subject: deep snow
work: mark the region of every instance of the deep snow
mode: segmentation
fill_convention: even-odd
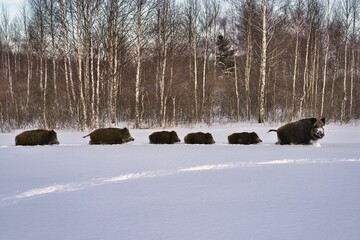
[[[81,138],[88,132],[58,131],[59,146],[46,146],[24,147],[14,146],[14,137],[22,130],[0,135],[0,240],[105,239],[152,239],[156,240],[189,239],[209,240],[228,239],[293,239],[328,239],[360,239],[360,148],[359,127],[330,125],[325,127],[325,137],[317,145],[303,146],[276,146],[276,133],[266,133],[272,126],[246,123],[222,126],[185,128],[174,128],[182,141],[187,133],[199,131],[212,132],[216,145],[188,145],[181,143],[173,145],[148,145],[148,136],[157,129],[139,130],[129,129],[136,141],[122,145],[102,146],[90,146],[87,139]],[[256,145],[242,146],[227,144],[227,137],[231,132],[256,131],[264,142]]]

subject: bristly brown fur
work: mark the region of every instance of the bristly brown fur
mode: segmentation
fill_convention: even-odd
[[[212,133],[208,133],[198,132],[196,133],[190,133],[185,136],[184,141],[185,143],[190,144],[214,144],[215,142],[211,134]]]
[[[277,143],[282,145],[287,144],[308,144],[312,141],[318,140],[324,137],[324,131],[323,127],[325,124],[325,118],[320,119],[314,118],[305,118],[307,119],[302,119],[298,121],[289,123],[281,127],[276,130],[272,129],[268,132],[274,131],[277,132],[278,139]]]
[[[160,132],[155,132],[150,135],[149,136],[149,140],[151,144],[171,144],[175,143],[180,142],[180,140],[176,132],[174,131],[158,131]]]
[[[92,144],[121,144],[126,143],[130,141],[134,141],[134,139],[127,128],[119,129],[121,128],[100,128],[95,130],[89,134],[85,136],[84,137],[90,136],[90,140],[89,143]]]
[[[37,130],[32,130],[26,131],[21,133],[15,137],[15,145],[23,145],[27,146],[42,145],[48,145],[59,144],[59,142],[57,138],[57,134],[54,130],[36,129]]]
[[[257,134],[258,133],[253,132],[249,133],[250,132],[243,132],[239,133],[234,133],[228,136],[228,143],[231,144],[246,144],[244,145],[252,144],[256,144],[262,142],[262,141]]]

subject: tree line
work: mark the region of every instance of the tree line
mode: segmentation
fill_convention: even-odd
[[[0,119],[1,131],[30,126],[49,128],[94,128],[126,121],[137,128],[155,126],[163,127],[184,124],[226,122],[256,120],[261,123],[267,121],[287,121],[308,116],[325,116],[330,120],[344,122],[360,118],[360,75],[359,0],[227,0],[55,0],[28,0],[20,7],[16,17],[10,18],[7,9],[2,7],[0,13]]]

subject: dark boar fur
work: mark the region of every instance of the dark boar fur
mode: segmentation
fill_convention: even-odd
[[[48,145],[59,144],[59,141],[58,141],[56,132],[54,130],[36,129],[37,130],[32,130],[26,131],[21,133],[15,137],[15,144],[18,145],[26,145],[30,146],[39,145]]]
[[[289,123],[281,127],[276,130],[272,129],[268,132],[273,131],[277,132],[278,139],[277,143],[282,145],[287,144],[309,144],[313,141],[316,141],[323,138],[325,134],[324,133],[325,118],[320,119],[314,118],[308,118],[306,119],[302,119],[298,121]]]
[[[198,132],[196,133],[190,133],[185,136],[184,141],[187,144],[214,144],[215,142],[211,134],[209,133]]]
[[[180,140],[176,132],[174,131],[158,131],[160,132],[155,132],[148,136],[151,144],[174,144],[172,143],[180,142]]]
[[[90,140],[89,143],[92,144],[122,144],[130,141],[134,141],[134,139],[127,128],[119,129],[121,128],[100,128],[95,130],[89,134],[83,137],[85,138],[89,136],[90,136]]]
[[[262,142],[262,141],[257,134],[258,133],[253,132],[249,133],[250,132],[243,132],[239,133],[234,133],[228,136],[228,143],[231,144],[247,144],[245,145],[252,144],[256,144]]]

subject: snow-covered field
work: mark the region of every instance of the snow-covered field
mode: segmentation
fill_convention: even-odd
[[[360,127],[347,125],[343,126],[331,125],[325,127],[325,136],[318,145],[302,146],[276,146],[276,133],[266,133],[275,126],[243,123],[223,126],[184,128],[174,128],[182,141],[187,133],[199,131],[212,132],[216,145],[187,145],[183,143],[172,145],[148,145],[148,136],[157,129],[141,130],[129,130],[136,141],[123,145],[101,146],[90,146],[87,139],[82,138],[87,132],[58,131],[59,146],[14,147],[14,138],[20,131],[0,135],[0,240],[7,240],[109,240],[203,240],[246,239],[295,240],[356,240],[360,238]],[[231,132],[256,131],[263,140],[261,144],[248,146],[227,145],[227,137]]]

